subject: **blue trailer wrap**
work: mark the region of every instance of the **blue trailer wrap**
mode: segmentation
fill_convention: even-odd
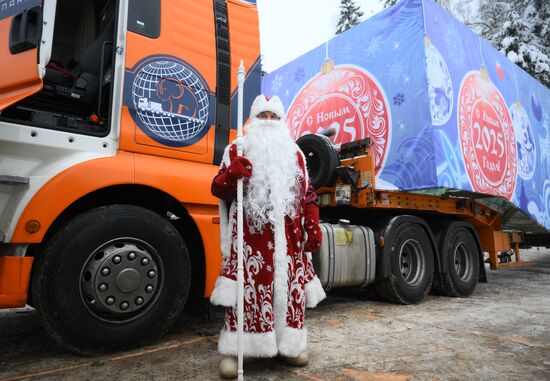
[[[508,224],[529,232],[543,232],[550,228],[550,90],[538,82],[431,0],[404,0],[380,13],[271,73],[263,77],[262,90],[268,96],[279,95],[287,110],[287,122],[295,138],[331,127],[337,132],[332,138],[337,145],[370,136],[375,158],[377,188],[443,193],[492,195],[486,200],[502,210],[512,210],[507,216]]]

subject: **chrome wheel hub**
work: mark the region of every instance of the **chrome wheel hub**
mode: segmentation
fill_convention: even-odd
[[[454,264],[456,273],[459,279],[463,281],[468,281],[472,273],[472,267],[473,267],[471,255],[469,254],[467,246],[463,243],[456,246],[453,256],[454,260]]]
[[[416,285],[422,280],[425,270],[425,264],[422,249],[419,242],[413,239],[409,239],[403,243],[400,249],[399,256],[399,262],[401,274],[406,282],[411,285]]]
[[[82,299],[89,310],[98,317],[109,320],[120,320],[138,316],[146,310],[158,294],[162,284],[161,262],[156,250],[143,241],[133,238],[121,238],[106,243],[97,248],[88,258],[81,273],[81,284],[80,290]]]

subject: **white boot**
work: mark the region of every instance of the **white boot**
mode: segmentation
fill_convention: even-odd
[[[279,356],[281,360],[288,364],[292,366],[301,367],[308,365],[309,359],[307,352],[303,351],[305,352],[300,353],[297,357],[293,357]]]
[[[223,356],[223,357],[219,364],[219,371],[222,378],[227,379],[232,379],[237,378],[238,374],[238,366],[237,357],[233,356]]]

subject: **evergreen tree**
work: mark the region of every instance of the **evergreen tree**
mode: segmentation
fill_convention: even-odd
[[[548,21],[550,17],[550,2],[541,0],[483,0],[480,4],[477,19],[467,24],[513,62],[521,67],[545,85],[550,87],[550,25]]]
[[[351,28],[351,27],[360,23],[360,19],[363,15],[363,13],[353,0],[341,0],[340,9],[340,16],[337,25],[336,30],[336,34],[340,34]]]
[[[550,0],[434,0],[458,18],[510,59],[546,86],[550,87],[550,21]],[[393,5],[400,0],[384,0],[385,7]]]

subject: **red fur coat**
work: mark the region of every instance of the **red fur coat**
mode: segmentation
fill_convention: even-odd
[[[312,266],[309,251],[316,251],[320,247],[321,237],[318,225],[318,208],[314,191],[309,185],[303,154],[298,150],[298,162],[304,174],[301,182],[302,190],[295,200],[298,213],[297,218],[283,217],[279,223],[268,224],[259,232],[249,228],[246,217],[244,221],[244,355],[248,357],[272,357],[278,354],[294,358],[307,349],[307,331],[304,325],[305,307],[313,308],[326,296]],[[221,168],[212,185],[212,193],[220,198],[220,212],[223,258],[222,269],[210,299],[212,303],[226,307],[225,322],[218,345],[219,352],[228,355],[237,355],[237,320],[236,315],[237,293],[237,243],[236,202],[236,179],[228,174],[229,158],[227,150]],[[243,191],[246,195],[246,181]]]

